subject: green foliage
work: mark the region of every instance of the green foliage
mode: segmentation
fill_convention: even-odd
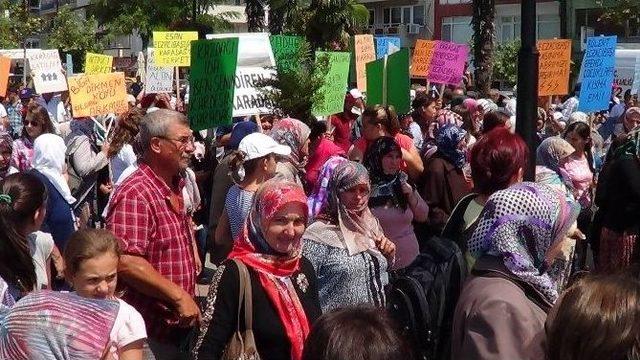
[[[599,21],[620,25],[638,28],[640,25],[640,1],[636,0],[625,0],[609,1],[597,0],[596,2],[600,7],[604,8],[604,12]]]
[[[75,12],[68,6],[62,6],[59,10],[51,25],[47,39],[48,47],[57,49],[65,53],[76,51],[85,52],[102,52],[103,46],[97,38],[98,25],[96,19],[92,17],[85,19]]]
[[[496,80],[500,80],[508,82],[510,84],[515,84],[517,81],[517,76],[518,54],[521,44],[519,40],[501,44],[499,44],[494,51],[494,57],[493,78]]]
[[[41,19],[30,12],[29,7],[25,8],[22,1],[18,2],[7,0],[0,0],[0,48],[18,48],[22,47],[25,41],[29,38],[39,34],[43,31],[43,23]]]
[[[322,95],[317,93],[324,83],[324,75],[329,71],[329,65],[328,58],[324,58],[316,62],[308,42],[303,41],[298,52],[295,56],[295,63],[300,64],[299,68],[294,70],[279,73],[272,79],[265,80],[258,85],[259,90],[270,100],[274,103],[274,113],[279,116],[288,116],[299,119],[308,124],[316,119],[311,112],[312,107],[314,103],[323,100]]]
[[[314,48],[329,50],[345,50],[349,48],[349,36],[361,32],[362,29],[367,26],[369,19],[369,13],[366,7],[355,0],[313,0],[307,10],[310,14],[309,19],[306,25],[306,32],[307,38]]]

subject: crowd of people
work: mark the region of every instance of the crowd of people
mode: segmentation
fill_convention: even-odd
[[[640,207],[640,108],[635,97],[611,98],[611,110],[590,115],[578,111],[580,85],[569,98],[539,99],[536,144],[527,144],[515,133],[517,101],[494,89],[484,98],[468,87],[413,88],[411,112],[399,115],[392,105],[368,104],[358,89],[346,92],[343,112],[318,120],[280,118],[270,115],[233,119],[232,124],[198,132],[190,130],[184,98],[162,94],[131,94],[127,113],[74,119],[65,94],[35,94],[30,88],[10,89],[0,111],[0,194],[0,359],[224,359],[361,360],[428,359],[423,348],[446,344],[437,359],[637,359],[640,353],[640,281],[637,274]],[[411,273],[431,274],[424,265],[434,240],[460,254],[466,280],[456,296],[444,291],[448,321],[418,346],[411,340],[406,320],[425,316],[393,312],[389,293],[408,275],[423,287],[429,283]],[[535,179],[524,181],[527,169],[535,166]],[[527,163],[534,152],[536,164]]]

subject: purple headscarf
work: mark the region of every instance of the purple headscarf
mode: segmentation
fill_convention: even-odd
[[[328,190],[329,181],[336,167],[340,164],[348,161],[347,159],[341,156],[331,156],[324,164],[321,169],[312,193],[308,198],[309,219],[310,223],[320,213],[327,204],[329,195]]]

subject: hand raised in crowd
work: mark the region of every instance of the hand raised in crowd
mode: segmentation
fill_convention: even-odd
[[[201,320],[201,314],[199,308],[193,299],[190,295],[183,291],[182,292],[181,296],[174,302],[175,310],[177,313],[179,322],[177,326],[184,327],[191,327],[197,325]]]

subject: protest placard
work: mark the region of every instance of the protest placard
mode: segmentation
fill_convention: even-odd
[[[367,105],[392,105],[398,114],[407,113],[410,108],[410,89],[409,66],[409,50],[405,48],[387,57],[385,70],[385,59],[380,59],[367,64],[367,80],[368,84]],[[386,82],[386,91],[384,91],[384,85]]]
[[[103,115],[112,113],[119,114],[128,110],[126,86],[124,73],[120,72],[112,73],[84,75],[79,75],[68,78],[70,99],[74,118]]]
[[[399,37],[375,37],[376,43],[376,55],[377,59],[383,58],[386,55],[388,55],[400,49],[401,47],[401,42]]]
[[[433,51],[428,73],[427,78],[430,82],[434,83],[455,85],[459,85],[462,80],[464,72],[465,64],[468,59],[468,54],[469,50],[468,45],[442,41],[437,41]]]
[[[62,71],[62,67],[59,55],[58,50],[40,50],[40,51],[29,53],[27,55],[29,62],[29,66],[31,70],[33,78],[35,90],[40,94],[65,91],[67,88],[67,81]]]
[[[271,46],[269,33],[228,33],[224,34],[207,34],[206,39],[238,38],[238,54],[237,67],[275,67],[276,64],[273,52]]]
[[[540,54],[539,59],[539,67],[538,96],[565,95],[569,93],[569,80],[571,56],[571,40],[561,39],[556,39],[552,40],[541,40],[537,42],[537,47]]]
[[[579,100],[578,110],[585,112],[593,112],[608,109],[611,96],[615,69],[615,52],[617,41],[617,36],[601,36],[587,38],[587,49],[585,53],[583,61],[582,82]]]
[[[173,91],[174,67],[158,67],[155,65],[154,48],[148,48],[147,53],[147,63],[145,75],[146,76],[145,85],[145,93],[158,93],[165,92],[170,93]]]
[[[303,38],[299,36],[281,35],[272,35],[269,37],[278,72],[282,72],[297,71],[299,64],[296,56],[299,50],[303,40]]]
[[[7,89],[8,85],[8,81],[10,73],[11,59],[7,57],[0,56],[0,96],[2,97],[6,96]]]
[[[227,39],[203,40],[193,41],[191,49],[190,98],[189,119],[193,130],[197,131],[214,127],[220,125],[231,124],[233,109],[236,67],[238,58],[238,38],[225,38]]]
[[[90,53],[86,53],[85,62],[85,74],[89,75],[92,74],[108,73],[112,72],[112,66],[113,58],[112,56]]]
[[[634,72],[634,79],[632,85],[631,91],[631,95],[637,95],[640,89],[640,56],[636,56],[636,60]]]
[[[413,54],[411,65],[411,76],[415,78],[426,78],[429,72],[429,68],[433,54],[434,49],[436,45],[436,41],[418,39],[416,42]]]
[[[153,31],[153,45],[155,49],[155,60],[156,66],[162,67],[171,66],[190,66],[191,47],[190,46],[191,42],[198,39],[198,32],[157,32]]]
[[[272,111],[273,107],[273,103],[263,94],[257,89],[258,82],[275,77],[275,71],[271,69],[267,69],[260,67],[241,67],[236,70],[235,79],[235,85],[233,111],[233,116],[248,116],[260,113],[268,113]]]
[[[372,35],[355,35],[354,42],[354,50],[355,64],[357,88],[363,92],[367,92],[366,68],[366,64],[376,60],[376,56],[374,43]]]
[[[71,54],[67,53],[66,56],[66,60],[65,64],[66,68],[66,76],[69,77],[73,75],[73,59]]]
[[[350,59],[351,54],[347,52],[316,52],[316,61],[327,56],[329,63],[329,69],[324,77],[324,85],[317,91],[324,96],[322,101],[314,103],[312,109],[312,113],[316,116],[329,116],[343,111],[349,71]]]

